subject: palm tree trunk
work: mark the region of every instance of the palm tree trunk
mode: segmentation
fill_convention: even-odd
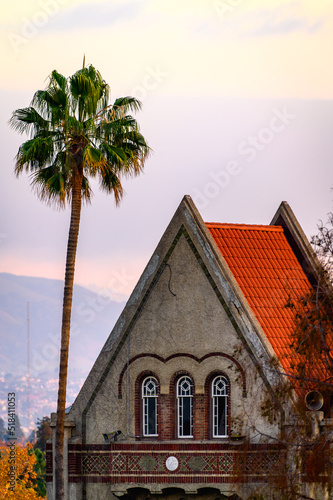
[[[78,165],[74,168],[73,177],[71,211],[71,215],[67,251],[63,304],[60,359],[57,411],[56,438],[55,441],[55,478],[56,500],[64,500],[64,462],[63,458],[64,428],[66,396],[67,375],[69,348],[70,328],[75,265],[76,253],[78,238],[81,210],[82,192],[81,194],[83,172],[82,174],[82,165]]]

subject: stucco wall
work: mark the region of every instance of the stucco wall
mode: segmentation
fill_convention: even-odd
[[[196,395],[203,394],[206,380],[209,374],[215,370],[223,372],[230,380],[231,419],[237,418],[244,423],[242,432],[252,435],[252,423],[264,432],[276,433],[260,416],[260,395],[262,391],[262,380],[255,375],[255,368],[245,349],[239,351],[241,344],[239,337],[183,235],[179,240],[162,274],[146,301],[144,308],[132,329],[99,391],[87,415],[87,443],[103,443],[102,433],[122,430],[121,440],[135,435],[135,381],[141,372],[148,370],[159,378],[161,395],[170,393],[170,381],[177,372],[186,371],[193,377]],[[236,364],[231,358],[235,359],[244,370],[247,387],[247,398],[244,397],[243,380]],[[224,353],[227,357],[217,355],[201,360],[206,354]],[[122,372],[121,395],[123,399],[119,399],[118,383]],[[184,356],[175,357],[166,362],[167,358],[181,352]],[[162,360],[148,356],[157,354]],[[253,422],[246,424],[249,416]]]

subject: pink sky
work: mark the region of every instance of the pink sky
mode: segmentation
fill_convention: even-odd
[[[137,117],[154,154],[147,164],[144,176],[124,183],[127,195],[119,208],[115,208],[112,198],[101,194],[96,187],[92,205],[83,211],[78,253],[76,279],[78,283],[107,290],[114,296],[128,296],[184,194],[192,195],[206,221],[269,223],[280,202],[287,199],[308,236],[315,232],[317,223],[332,209],[332,172],[333,70],[330,62],[333,31],[333,5],[326,1],[270,1],[269,5],[263,0],[233,2],[229,1],[119,1],[47,0],[38,3],[20,0],[14,4],[7,2],[2,11],[3,36],[0,41],[6,73],[2,75],[0,93],[3,115],[2,127],[3,157],[1,175],[0,272],[56,278],[63,279],[69,214],[55,211],[42,204],[31,191],[25,175],[18,180],[13,177],[14,157],[23,138],[9,129],[6,123],[13,109],[28,105],[34,91],[45,86],[45,79],[54,67],[68,76],[79,68],[85,53],[87,62],[95,65],[110,84],[114,98],[120,95],[135,95],[143,101],[143,111]]]

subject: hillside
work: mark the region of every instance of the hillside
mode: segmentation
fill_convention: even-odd
[[[23,427],[27,428],[28,404],[27,357],[28,307],[29,309],[30,356],[30,421],[54,411],[56,402],[63,287],[63,281],[42,278],[19,276],[0,272],[0,415],[6,420],[6,408],[7,392],[17,392],[18,411]],[[68,383],[68,403],[72,402],[110,332],[124,305],[97,294],[83,287],[75,285],[74,290]]]

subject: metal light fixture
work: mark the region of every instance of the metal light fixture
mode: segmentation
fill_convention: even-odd
[[[103,436],[106,443],[108,444],[113,440],[114,442],[117,441],[117,436],[121,434],[121,432],[122,431],[118,430],[111,433],[104,433]]]

